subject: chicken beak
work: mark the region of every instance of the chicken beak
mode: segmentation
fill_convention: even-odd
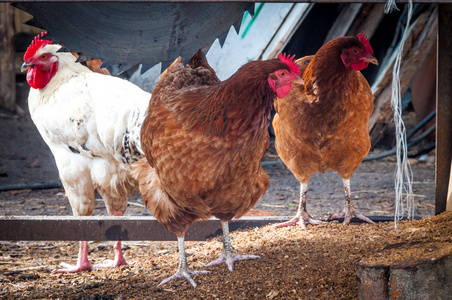
[[[364,59],[365,62],[375,64],[373,65],[378,65],[378,60],[372,55],[370,55],[365,58]]]
[[[305,83],[301,76],[296,76],[294,80],[293,79],[293,83],[301,85],[304,85]]]
[[[32,65],[26,62],[24,62],[21,67],[21,72],[23,72],[29,69]]]

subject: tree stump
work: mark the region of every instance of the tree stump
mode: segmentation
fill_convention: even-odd
[[[384,249],[376,253],[371,257],[365,258],[356,264],[357,274],[358,293],[360,299],[370,299],[374,300],[393,299],[451,299],[452,295],[452,242],[432,242],[428,243],[418,242],[413,243],[400,243],[388,246]]]
[[[15,110],[15,92],[15,77],[14,64],[15,60],[14,45],[14,32],[13,7],[6,3],[0,3],[0,83],[1,81],[0,90],[0,106],[11,110]]]

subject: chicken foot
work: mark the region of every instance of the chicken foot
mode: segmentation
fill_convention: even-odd
[[[343,223],[344,225],[348,225],[351,221],[352,218],[356,218],[368,223],[373,224],[375,223],[367,217],[361,214],[357,213],[356,212],[351,202],[351,198],[350,181],[349,179],[343,179],[343,183],[345,196],[345,206],[342,212],[333,214],[333,215],[329,217],[330,220],[344,218],[344,222]]]
[[[212,266],[220,264],[224,262],[227,266],[230,271],[233,271],[233,263],[236,261],[251,259],[260,259],[260,256],[254,255],[241,255],[234,252],[230,241],[229,228],[228,222],[221,222],[222,227],[223,231],[223,249],[221,254],[219,258],[213,261],[205,266]]]
[[[279,224],[275,226],[278,227],[284,227],[291,226],[297,224],[302,228],[305,229],[307,224],[316,225],[318,225],[322,223],[322,221],[313,219],[309,212],[307,212],[306,204],[307,202],[307,197],[308,183],[301,183],[300,186],[300,198],[298,210],[296,216],[290,220]]]
[[[188,268],[186,260],[186,256],[184,244],[184,237],[178,237],[177,240],[178,240],[179,260],[179,264],[177,272],[173,275],[167,278],[160,282],[161,283],[157,286],[160,286],[169,282],[174,279],[179,278],[184,279],[190,283],[193,287],[197,286],[196,282],[192,279],[191,275],[202,274],[207,274],[211,272],[209,271],[198,271],[192,270]]]
[[[74,273],[84,271],[90,271],[94,270],[94,268],[90,262],[88,258],[88,253],[89,249],[88,242],[86,241],[80,241],[80,247],[78,256],[77,265],[72,265],[65,263],[61,263],[61,266],[64,268],[52,271],[52,273]]]
[[[106,260],[101,264],[96,264],[95,267],[117,267],[125,265],[129,265],[128,264],[124,257],[122,252],[121,241],[117,241],[114,248],[115,252],[115,256],[114,260]]]

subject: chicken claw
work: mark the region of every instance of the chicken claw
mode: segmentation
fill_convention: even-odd
[[[192,279],[191,275],[203,274],[207,274],[211,272],[209,271],[196,271],[192,270],[187,267],[186,256],[184,244],[184,237],[178,237],[179,263],[178,269],[177,272],[173,275],[163,280],[158,286],[160,286],[178,278],[184,279],[190,283],[193,287],[197,286],[196,282]]]
[[[115,247],[115,256],[114,260],[106,260],[101,264],[96,264],[95,267],[117,267],[121,266],[128,265],[128,264],[123,255],[120,241],[117,241]]]
[[[344,222],[342,223],[347,226],[350,222],[352,218],[357,218],[365,222],[372,224],[374,224],[374,222],[367,217],[363,215],[356,213],[356,212],[351,202],[350,180],[348,179],[343,179],[343,183],[345,196],[345,206],[342,212],[333,214],[333,215],[329,217],[329,220],[336,219],[344,218]]]
[[[227,266],[230,271],[233,271],[233,263],[236,261],[252,259],[260,259],[260,256],[256,255],[243,255],[237,254],[231,251],[223,251],[218,259],[212,261],[206,265],[208,267],[216,265],[223,263],[226,263]]]
[[[206,265],[208,267],[220,264],[224,262],[228,267],[229,271],[233,271],[233,263],[236,261],[252,259],[260,259],[260,256],[254,255],[241,255],[234,252],[230,242],[229,229],[228,222],[221,222],[223,231],[223,249],[221,254],[219,258],[211,262]]]
[[[367,217],[361,214],[357,213],[353,207],[354,206],[350,206],[350,208],[346,207],[343,211],[339,213],[334,213],[331,217],[330,215],[329,220],[345,218],[344,219],[343,225],[348,225],[351,221],[352,218],[356,218],[368,223],[372,224],[376,224],[374,222]]]
[[[198,271],[192,270],[186,267],[182,269],[180,267],[177,272],[173,275],[167,278],[160,282],[161,283],[157,286],[160,286],[178,278],[184,279],[190,283],[193,287],[197,286],[196,282],[192,279],[191,275],[203,274],[207,274],[211,272],[209,271],[203,271],[205,270]]]
[[[92,266],[92,265],[88,259],[88,249],[89,251],[88,243],[85,241],[80,241],[80,247],[77,264],[76,266],[65,263],[61,263],[60,265],[64,268],[52,271],[53,274],[58,273],[75,273],[85,271],[91,271],[96,269]]]
[[[302,229],[306,229],[308,224],[313,225],[318,225],[322,224],[322,221],[314,219],[312,219],[311,215],[307,212],[303,212],[305,213],[297,214],[295,217],[288,221],[276,225],[277,228],[285,227],[295,225],[299,225]]]
[[[89,264],[81,264],[73,265],[66,263],[65,264],[64,262],[59,264],[64,268],[52,271],[52,274],[61,273],[74,273],[86,271],[94,271],[95,269],[90,263]]]
[[[300,186],[300,199],[299,204],[298,211],[295,217],[288,221],[276,225],[277,228],[291,226],[297,224],[302,228],[306,230],[307,224],[316,225],[322,224],[322,221],[313,219],[309,212],[307,212],[306,203],[307,202],[306,197],[308,188],[308,184],[306,183],[301,183]]]

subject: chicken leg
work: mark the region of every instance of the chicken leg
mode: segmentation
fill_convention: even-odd
[[[89,271],[94,270],[94,268],[90,262],[88,258],[88,253],[89,249],[88,242],[86,241],[80,241],[80,247],[78,256],[77,265],[72,265],[65,263],[61,263],[61,266],[64,268],[52,271],[52,273],[74,273],[84,271]]]
[[[279,224],[275,227],[285,227],[297,224],[301,227],[305,229],[307,224],[316,225],[323,223],[319,220],[312,219],[311,215],[307,212],[306,204],[307,202],[307,197],[308,183],[301,183],[300,186],[300,198],[298,210],[296,216],[290,220]]]
[[[78,256],[77,264],[75,266],[64,262],[60,264],[63,268],[61,269],[55,270],[51,273],[73,273],[85,271],[90,271],[94,270],[98,267],[118,267],[124,265],[128,265],[124,257],[122,252],[121,241],[117,241],[114,248],[115,250],[115,256],[114,260],[106,260],[101,264],[97,264],[94,266],[89,262],[88,255],[89,247],[87,241],[80,241],[80,248]],[[124,214],[123,213],[115,212],[110,215],[121,216]]]
[[[229,271],[233,271],[233,265],[234,261],[237,261],[251,259],[260,259],[260,256],[254,255],[240,255],[234,252],[230,240],[229,231],[229,227],[228,222],[221,222],[222,227],[223,231],[223,249],[221,254],[219,258],[207,264],[208,267],[219,264],[225,262],[228,267]]]
[[[160,282],[161,283],[157,286],[160,286],[169,282],[174,279],[179,278],[184,279],[189,282],[192,286],[196,287],[197,286],[196,282],[192,279],[191,275],[202,274],[207,274],[211,272],[209,271],[203,271],[205,270],[198,271],[192,270],[188,268],[186,260],[186,256],[184,244],[184,236],[182,237],[178,237],[177,239],[178,241],[179,259],[178,271],[173,275],[167,278]]]
[[[343,183],[345,196],[345,206],[342,212],[333,214],[333,215],[329,217],[330,220],[344,218],[344,222],[342,223],[347,226],[350,222],[352,218],[357,218],[365,222],[372,224],[374,224],[374,222],[367,217],[361,214],[356,213],[356,212],[351,202],[351,198],[350,181],[349,179],[343,179]]]
[[[96,267],[117,267],[125,265],[129,265],[128,264],[123,255],[122,250],[122,245],[121,241],[117,241],[114,248],[115,255],[114,260],[105,260],[102,264],[98,264],[94,266]],[[110,207],[111,204],[106,201],[107,208],[110,216],[123,216],[124,213],[120,210],[116,210],[111,208]],[[102,195],[105,200],[111,199],[110,198],[106,196]]]

